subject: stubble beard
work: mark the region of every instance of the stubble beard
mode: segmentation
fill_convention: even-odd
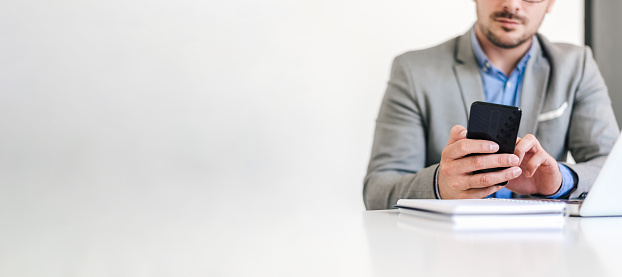
[[[492,32],[490,28],[486,29],[485,27],[480,24],[479,26],[480,30],[489,41],[494,45],[501,48],[506,49],[510,49],[515,48],[521,45],[529,40],[533,35],[526,34],[522,36],[517,39],[513,39],[510,41],[504,41],[498,36]],[[493,23],[499,18],[504,18],[516,20],[522,24],[526,24],[528,22],[527,18],[515,14],[507,11],[502,11],[491,14],[490,18]],[[502,32],[510,32],[515,30],[501,26]]]
[[[498,36],[488,29],[489,30],[481,30],[483,28],[480,28],[480,30],[490,42],[494,45],[500,48],[507,49],[512,49],[517,47],[523,44],[528,41],[528,40],[532,37],[527,35],[520,37],[520,38],[509,41],[504,41],[498,37]],[[506,28],[501,28],[506,32],[508,32],[512,30],[510,30]]]

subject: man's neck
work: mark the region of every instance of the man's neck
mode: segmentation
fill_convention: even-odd
[[[509,76],[523,56],[528,52],[531,46],[533,38],[531,38],[520,45],[514,48],[508,49],[498,47],[491,43],[481,32],[478,28],[475,28],[476,36],[483,51],[486,55],[492,64],[504,72],[508,76]]]

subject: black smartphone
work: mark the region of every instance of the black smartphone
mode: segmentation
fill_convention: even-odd
[[[522,114],[522,111],[517,107],[490,103],[486,102],[476,101],[471,106],[467,129],[467,139],[480,139],[493,141],[499,145],[499,150],[495,153],[500,153],[513,154],[516,142]],[[497,171],[508,167],[496,168],[481,170],[473,172],[473,174]]]

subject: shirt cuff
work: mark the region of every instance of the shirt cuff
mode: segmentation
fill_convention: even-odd
[[[575,187],[575,179],[572,171],[566,166],[558,162],[558,166],[560,170],[562,177],[562,184],[559,190],[554,194],[546,197],[547,198],[552,199],[556,199],[567,194],[568,192],[572,191]]]
[[[438,186],[438,170],[440,166],[439,164],[435,172],[434,184],[434,188],[436,199],[441,199]]]

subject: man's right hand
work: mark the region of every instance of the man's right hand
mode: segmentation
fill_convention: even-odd
[[[482,140],[466,139],[467,130],[463,126],[457,125],[452,128],[448,142],[442,153],[440,165],[438,171],[438,185],[439,193],[442,199],[469,199],[483,198],[499,190],[503,187],[497,184],[514,179],[520,176],[522,171],[519,165],[519,158],[513,154],[494,154],[500,147],[492,141]],[[500,167],[510,167],[500,171],[486,173],[472,174],[473,171]],[[474,153],[483,154],[465,157]]]

